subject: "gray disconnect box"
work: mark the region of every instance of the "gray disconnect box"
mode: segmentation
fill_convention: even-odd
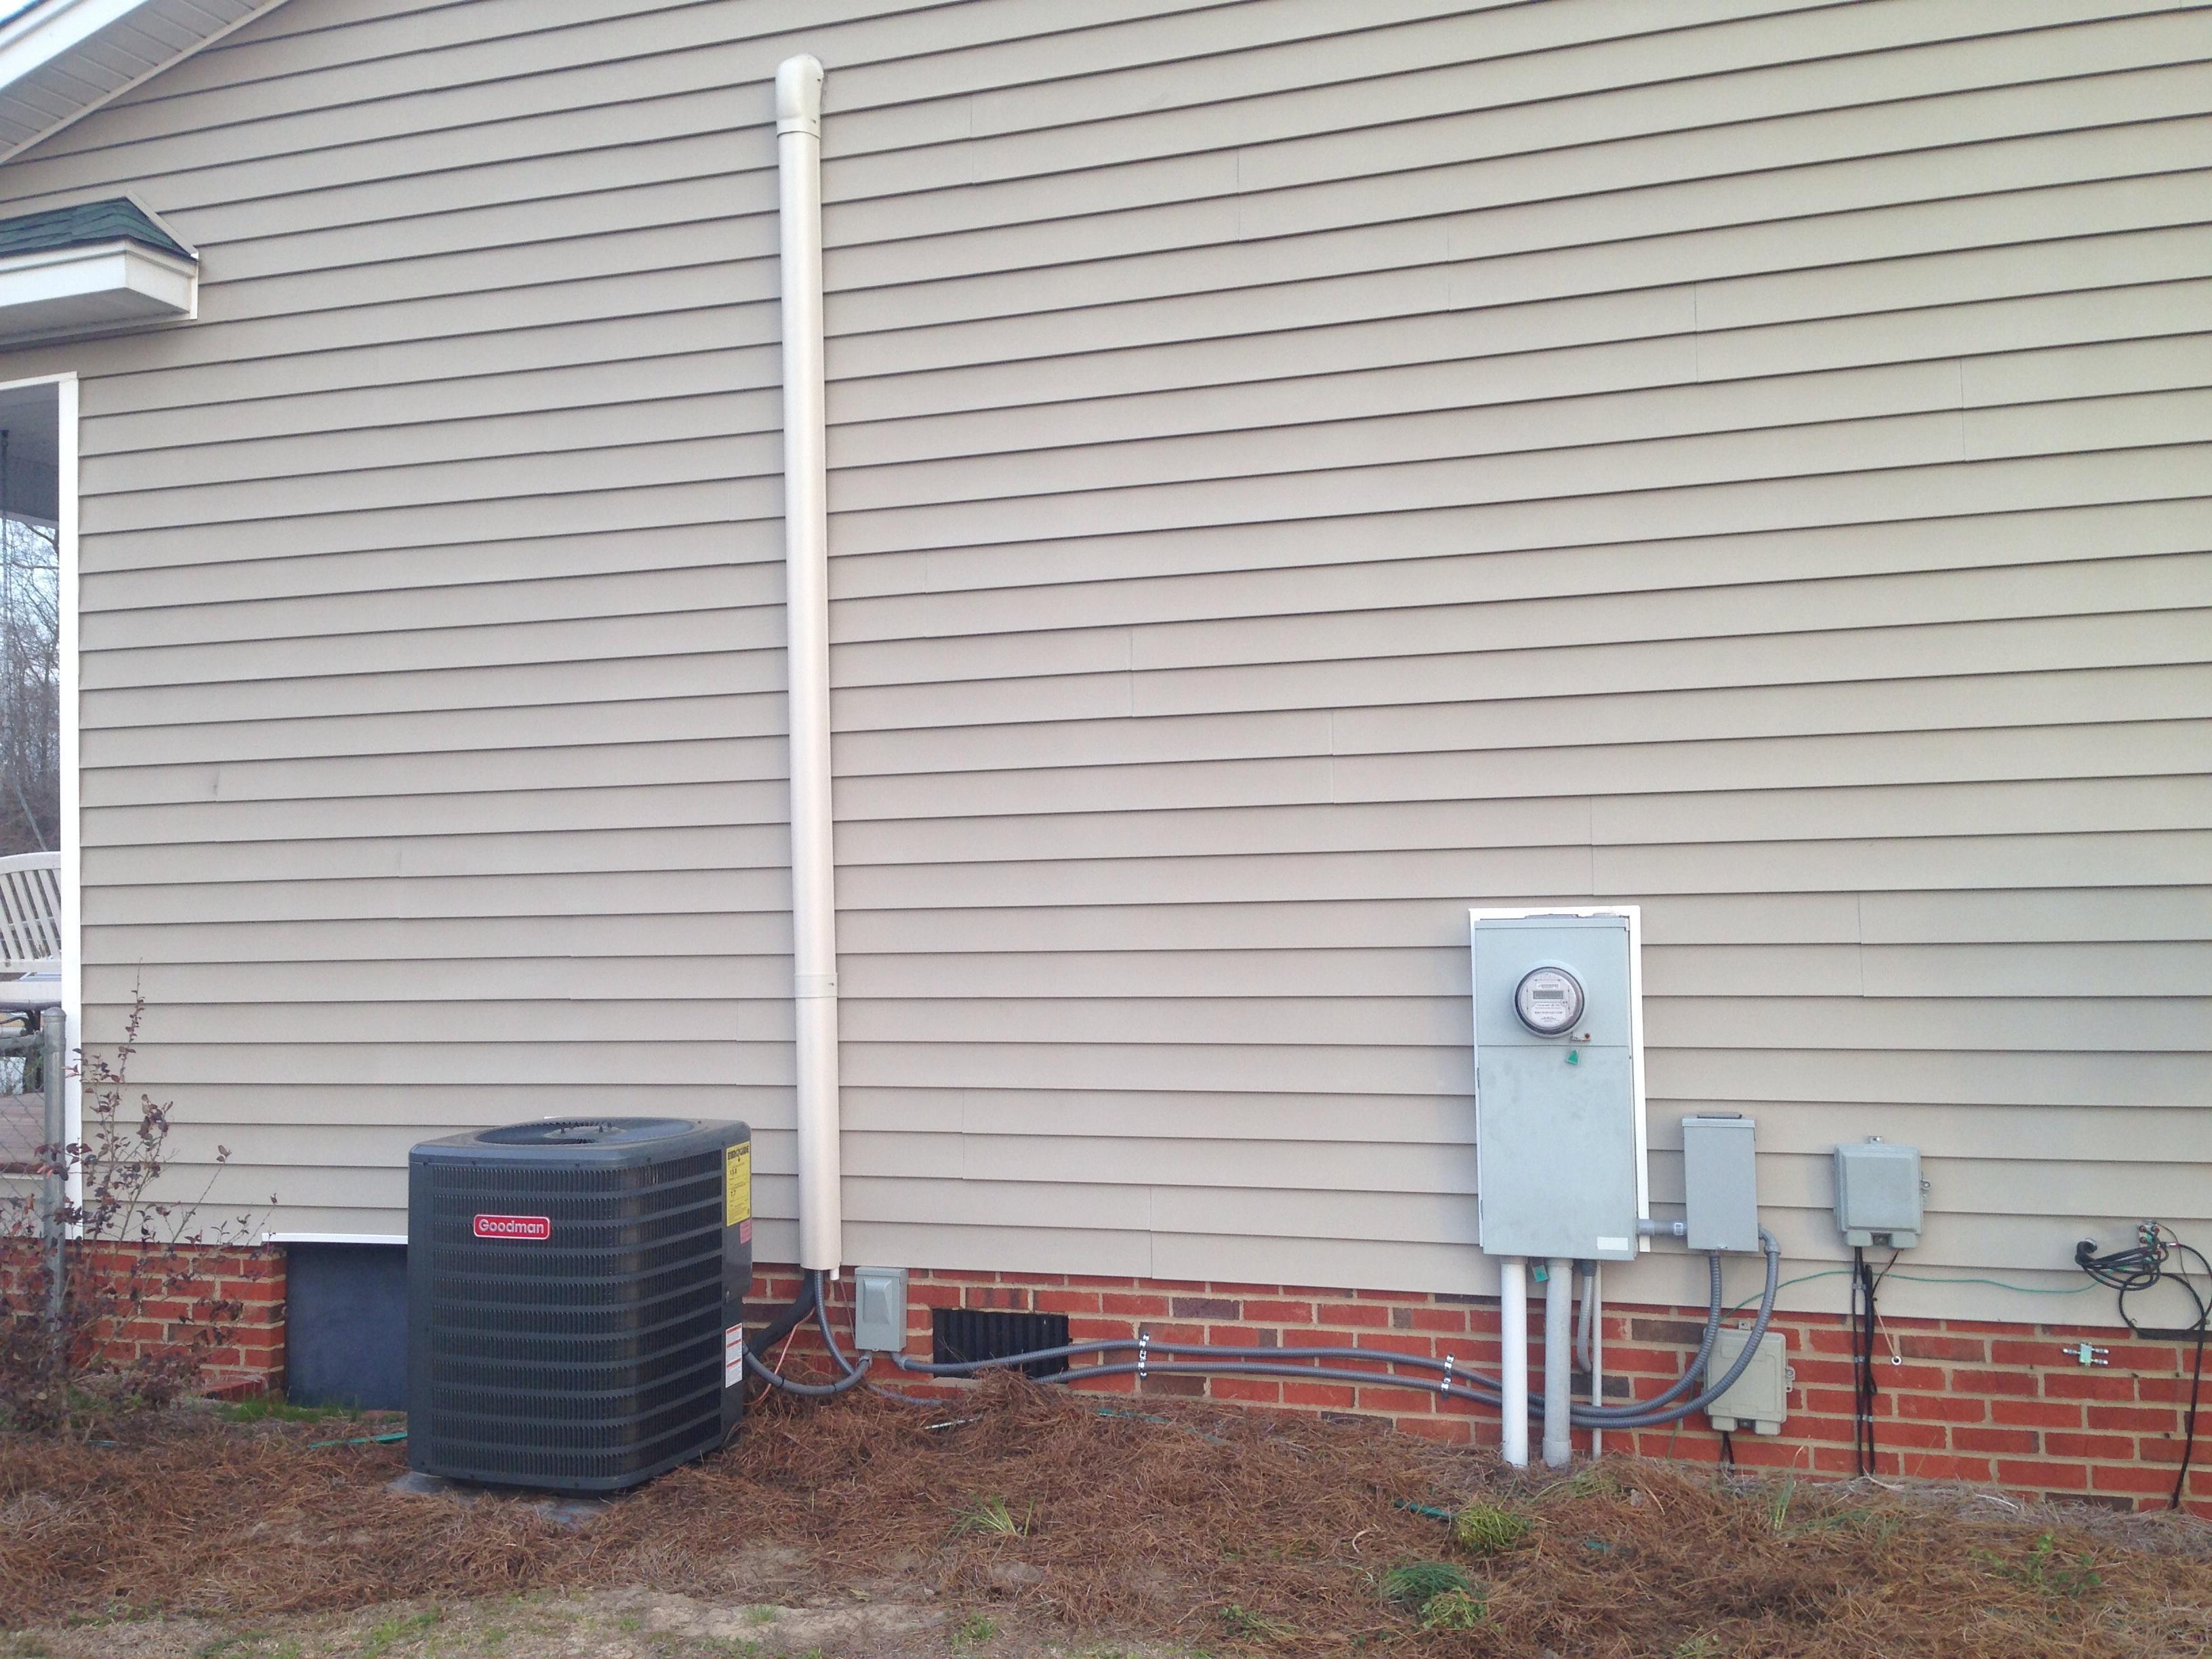
[[[1917,1246],[1923,1221],[1920,1155],[1916,1148],[1870,1140],[1863,1143],[1839,1145],[1835,1149],[1836,1218],[1848,1245],[1863,1248],[1881,1245],[1900,1249]]]
[[[854,1342],[859,1351],[898,1352],[906,1346],[908,1274],[904,1268],[861,1267],[854,1271],[855,1298],[854,1318]]]
[[[1681,1121],[1687,1247],[1693,1251],[1759,1252],[1753,1120],[1734,1113],[1686,1115]]]

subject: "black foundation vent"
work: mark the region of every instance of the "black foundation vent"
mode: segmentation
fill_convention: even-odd
[[[939,1308],[933,1310],[933,1363],[957,1364],[998,1359],[1028,1352],[1066,1346],[1070,1338],[1066,1316]],[[1018,1368],[1028,1376],[1040,1378],[1064,1372],[1069,1368],[1066,1357],[1029,1363]]]

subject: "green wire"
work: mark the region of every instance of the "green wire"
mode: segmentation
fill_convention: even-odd
[[[1978,1276],[1935,1276],[1892,1272],[1887,1277],[1906,1281],[1931,1284],[1963,1284],[1981,1285],[2023,1294],[2056,1296],[2074,1296],[2098,1288],[2094,1280],[2065,1289],[2021,1285]],[[1798,1285],[1828,1277],[1850,1276],[1853,1269],[1842,1267],[1813,1272],[1785,1280],[1777,1286],[1777,1293]],[[1725,1317],[1735,1316],[1760,1299],[1756,1294],[1731,1307]]]

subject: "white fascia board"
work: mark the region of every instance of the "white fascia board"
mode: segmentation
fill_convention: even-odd
[[[198,264],[131,241],[117,241],[0,258],[0,338],[12,340],[55,337],[194,318],[197,313]]]
[[[141,6],[147,0],[44,0],[0,27],[0,88],[14,83]]]

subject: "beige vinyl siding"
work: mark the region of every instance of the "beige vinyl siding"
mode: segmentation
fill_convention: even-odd
[[[1869,1133],[1926,1150],[1932,1212],[1916,1268],[2065,1289],[2072,1241],[2138,1218],[2212,1222],[2212,9],[2073,0],[1243,3],[295,0],[0,169],[9,212],[129,188],[204,250],[202,319],[189,328],[9,354],[0,374],[82,374],[85,902],[94,1035],[112,1037],[136,983],[149,1000],[139,1079],[176,1102],[186,1154],[234,1149],[216,1190],[291,1231],[397,1233],[413,1139],[553,1110],[742,1115],[757,1125],[765,1256],[793,1249],[775,190],[767,77],[797,49],[828,64],[825,180],[848,1255],[857,1261],[1476,1291],[1463,913],[1470,905],[1643,904],[1656,1202],[1676,1200],[1683,1111],[1755,1115],[1765,1212],[1801,1272],[1835,1260],[1826,1152]],[[1903,1285],[1899,1310],[2018,1316],[2048,1305],[1982,1285]],[[1656,1257],[1613,1292],[1660,1300],[1695,1288]]]

